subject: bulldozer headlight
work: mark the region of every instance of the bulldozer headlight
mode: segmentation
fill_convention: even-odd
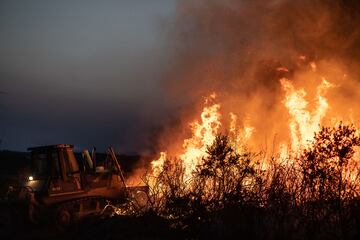
[[[28,179],[29,181],[33,181],[34,180],[33,176],[29,176]]]

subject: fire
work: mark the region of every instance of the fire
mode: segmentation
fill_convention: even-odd
[[[160,157],[158,159],[151,162],[152,167],[152,171],[155,176],[161,175],[160,174],[163,170],[164,165],[167,155],[167,153],[165,152],[160,152]]]
[[[328,109],[328,103],[327,99],[323,96],[328,88],[332,86],[325,78],[322,78],[322,82],[317,88],[316,105],[315,109],[311,111],[307,109],[308,103],[305,99],[306,92],[303,88],[296,90],[291,81],[285,78],[281,78],[280,82],[285,93],[285,97],[284,104],[288,110],[290,117],[289,121],[289,125],[291,137],[291,147],[293,152],[297,152],[307,146],[314,137],[314,133],[318,132],[320,128],[320,124],[326,113]]]
[[[246,119],[243,125],[243,128],[239,128],[238,123],[238,119],[237,115],[232,112],[230,112],[229,116],[230,118],[229,135],[233,145],[236,151],[241,152],[241,147],[243,147],[245,142],[246,142],[250,139],[253,134],[255,130],[255,128],[250,124],[248,119]]]
[[[207,155],[206,150],[208,145],[211,145],[214,140],[217,133],[221,125],[220,119],[222,115],[219,113],[220,105],[216,103],[210,104],[215,100],[216,96],[214,92],[209,97],[205,99],[205,106],[202,111],[200,121],[195,120],[189,124],[192,134],[190,138],[184,140],[182,146],[183,152],[179,155],[182,165],[184,174],[183,181],[186,182],[190,180],[194,171],[195,171],[197,165],[201,163],[202,158]],[[165,152],[161,152],[160,158],[152,162],[152,174],[156,177],[163,171],[164,165],[167,155]]]
[[[216,103],[212,103],[216,100],[216,94],[212,93],[208,98],[205,98],[205,106],[202,110],[200,117],[200,121],[196,120],[189,124],[192,133],[191,137],[184,140],[182,146],[183,151],[178,156],[182,164],[183,170],[183,182],[186,183],[190,181],[194,172],[199,164],[201,164],[203,158],[207,156],[207,147],[213,143],[222,125],[221,122],[220,104]],[[251,137],[255,129],[247,122],[244,123],[243,129],[239,129],[237,125],[237,117],[234,113],[230,113],[231,122],[230,123],[230,134],[232,135],[233,145],[237,151],[241,151],[240,145]],[[151,163],[153,176],[158,176],[164,170],[164,166],[167,156],[167,152],[161,152],[160,157]]]
[[[214,105],[204,107],[201,116],[201,122],[195,121],[190,124],[192,131],[192,137],[184,140],[183,145],[184,152],[180,156],[183,165],[184,171],[184,180],[185,182],[191,179],[192,174],[194,171],[197,165],[201,163],[201,159],[206,156],[206,152],[207,146],[212,144],[221,125],[220,119],[222,115],[219,113],[220,105],[218,104],[212,104]],[[208,102],[215,99],[216,95],[212,94],[209,99],[206,99],[206,102]]]
[[[249,143],[258,143],[259,141],[254,133],[258,133],[257,129],[250,123],[252,119],[250,114],[245,114],[240,122],[238,117],[234,112],[224,115],[220,112],[221,106],[215,93],[204,99],[205,103],[198,120],[192,121],[189,125],[191,132],[191,136],[187,138],[180,143],[181,149],[179,152],[161,152],[160,157],[152,162],[152,173],[156,178],[164,169],[164,165],[168,155],[174,156],[176,161],[182,166],[183,174],[182,181],[189,189],[191,186],[191,180],[197,167],[207,155],[207,147],[213,144],[217,134],[223,130],[224,123],[227,119],[223,116],[228,116],[229,127],[224,131],[228,134],[230,142],[237,153],[241,154],[245,147]],[[280,78],[279,82],[283,91],[284,97],[281,102],[282,110],[282,116],[285,111],[287,120],[281,130],[287,131],[287,142],[283,139],[279,142],[274,144],[274,154],[280,163],[284,162],[287,166],[294,165],[293,159],[300,154],[302,150],[310,147],[315,135],[319,130],[325,119],[329,109],[329,102],[326,96],[329,89],[335,86],[324,77],[317,77],[320,81],[314,92],[313,100],[308,98],[308,93],[304,87],[295,87],[294,81],[287,78]],[[262,170],[268,170],[271,156],[265,154],[259,166]],[[308,66],[307,70],[316,77],[317,66],[313,61]],[[282,67],[275,70],[285,72],[289,72],[288,68]],[[351,176],[355,175],[351,172],[347,174]]]

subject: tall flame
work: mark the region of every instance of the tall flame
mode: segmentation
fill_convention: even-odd
[[[311,111],[307,109],[308,103],[305,98],[307,92],[302,88],[297,90],[289,80],[285,78],[281,78],[280,82],[285,93],[285,97],[284,104],[288,110],[290,117],[289,121],[289,125],[291,137],[291,146],[293,152],[297,152],[301,149],[307,146],[314,136],[314,133],[319,131],[321,121],[326,114],[328,107],[328,103],[326,99],[323,95],[328,88],[332,86],[325,78],[322,78],[322,82],[317,88],[316,105],[315,109]]]
[[[191,177],[197,165],[201,163],[202,158],[207,155],[206,151],[207,147],[212,144],[221,125],[220,119],[222,115],[219,113],[220,105],[218,104],[214,104],[203,108],[201,115],[201,122],[195,121],[190,124],[192,131],[192,137],[184,140],[183,145],[184,152],[179,156],[182,161],[184,170],[184,181],[188,181]],[[211,95],[210,98],[215,100],[215,95]],[[209,98],[205,101],[208,102]]]
[[[184,174],[183,181],[186,182],[190,180],[194,171],[195,171],[197,165],[201,163],[203,157],[207,155],[206,151],[208,146],[212,144],[216,136],[221,125],[220,119],[221,115],[219,111],[220,107],[220,104],[212,103],[215,100],[216,96],[213,92],[209,97],[205,99],[205,106],[202,111],[200,121],[196,120],[189,124],[191,128],[192,136],[189,138],[184,140],[182,146],[183,151],[179,156],[180,161],[181,159]],[[159,159],[152,161],[152,173],[155,177],[159,175],[163,170],[163,168],[167,155],[165,152],[161,152]]]

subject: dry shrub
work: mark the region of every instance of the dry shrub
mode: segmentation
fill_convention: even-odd
[[[355,213],[359,212],[357,175],[358,171],[354,158],[355,148],[360,146],[360,139],[354,126],[341,123],[334,128],[324,127],[315,135],[314,140],[308,148],[298,155],[290,156],[292,165],[283,164],[275,155],[272,159],[270,166],[265,170],[261,170],[259,163],[264,155],[243,151],[237,152],[232,145],[227,135],[218,135],[212,145],[207,147],[207,155],[197,167],[192,179],[187,182],[183,182],[184,170],[179,159],[167,159],[163,171],[155,180],[151,186],[151,211],[168,219],[174,220],[174,226],[193,229],[202,224],[216,222],[215,226],[221,226],[222,231],[248,231],[256,226],[256,230],[250,232],[262,231],[262,235],[255,235],[260,238],[273,239],[283,238],[294,239],[304,238],[313,239],[327,238],[332,239],[350,238],[358,235],[357,226],[360,226],[360,219]],[[235,220],[235,225],[229,223]],[[233,219],[229,222],[230,214]]]

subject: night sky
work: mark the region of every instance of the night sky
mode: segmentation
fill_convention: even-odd
[[[30,1],[0,0],[0,136],[1,142],[0,149],[24,150],[28,147],[46,144],[69,143],[76,145],[78,149],[95,146],[102,150],[111,144],[118,151],[124,153],[138,153],[151,150],[153,136],[166,120],[170,106],[166,100],[166,93],[161,81],[162,67],[167,65],[166,36],[168,23],[175,11],[176,5],[174,0],[164,0],[94,1],[86,0],[64,1],[34,0]]]

